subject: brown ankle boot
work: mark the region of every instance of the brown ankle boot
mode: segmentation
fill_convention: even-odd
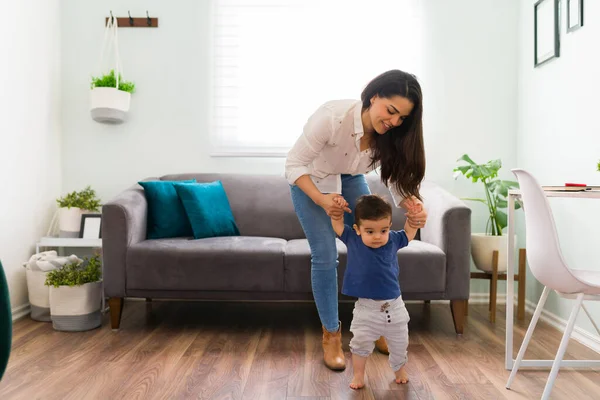
[[[332,370],[343,370],[346,368],[344,355],[342,350],[341,335],[341,321],[337,332],[329,332],[322,326],[323,334],[323,338],[322,342],[323,348],[325,365]]]
[[[389,351],[387,343],[384,337],[382,335],[375,343],[377,350],[383,354],[389,355]]]

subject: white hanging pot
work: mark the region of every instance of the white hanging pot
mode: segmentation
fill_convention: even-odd
[[[114,88],[104,87],[96,87],[91,90],[90,97],[91,106],[90,111],[92,117],[96,122],[117,124],[125,121],[128,110],[129,112],[131,94],[127,92]]]
[[[102,320],[101,310],[102,292],[102,281],[88,283],[78,286],[61,286],[57,287],[51,286],[49,295],[50,303],[50,312],[53,325],[53,329],[61,331],[81,331],[90,330],[101,326]]]
[[[104,67],[102,62],[106,48],[110,55],[111,46],[114,46],[115,68],[114,66],[115,87],[92,87],[90,94],[90,112],[93,120],[102,123],[118,124],[124,122],[129,111],[131,94],[130,93],[119,89],[119,82],[122,71],[122,67],[119,56],[117,28],[118,28],[117,18],[109,18],[106,26],[102,49],[100,65],[100,71]]]
[[[81,218],[84,211],[77,207],[63,207],[59,209],[59,237],[75,238],[79,237],[79,233],[81,224]]]

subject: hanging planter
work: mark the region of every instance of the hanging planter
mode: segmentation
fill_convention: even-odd
[[[109,18],[106,25],[100,65],[102,69],[105,50],[110,54],[111,50],[111,45],[114,49],[115,69],[110,69],[110,73],[97,77],[92,77],[90,97],[90,110],[92,118],[96,121],[103,123],[116,124],[124,122],[130,107],[130,98],[135,89],[134,83],[122,81],[122,66],[120,60],[118,48],[117,23],[117,18]]]
[[[48,273],[45,284],[50,286],[49,291],[50,314],[54,329],[61,331],[82,331],[94,329],[101,326],[102,320],[101,308],[102,298],[101,264],[97,255],[83,263],[71,263]]]

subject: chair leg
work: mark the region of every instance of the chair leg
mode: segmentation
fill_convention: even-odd
[[[496,250],[494,250],[492,260],[492,275],[490,295],[490,319],[491,323],[495,323],[496,317],[497,290],[498,276],[498,258],[499,252]]]
[[[562,339],[555,359],[542,396],[542,400],[547,400],[549,397],[553,387],[556,378],[565,352],[580,308],[583,301],[584,293],[578,294],[576,302],[573,308]]]
[[[509,389],[515,377],[517,372],[525,353],[531,338],[544,306],[550,291],[549,287],[544,287],[543,291],[530,323],[527,331],[518,353],[517,358],[513,367],[510,375],[505,388]],[[512,349],[510,349],[511,353],[512,355]]]
[[[526,249],[520,249],[519,252],[518,292],[518,302],[517,319],[522,321],[525,317],[525,302],[526,280]]]

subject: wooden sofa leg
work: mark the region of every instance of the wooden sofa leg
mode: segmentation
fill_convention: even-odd
[[[465,314],[465,310],[467,306],[467,300],[450,300],[450,306],[454,323],[455,330],[457,334],[463,334],[464,326]]]
[[[124,299],[119,297],[110,297],[109,300],[110,315],[111,323],[111,329],[119,329],[120,325],[122,312],[124,304]]]

